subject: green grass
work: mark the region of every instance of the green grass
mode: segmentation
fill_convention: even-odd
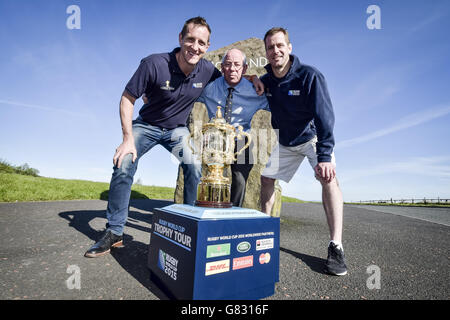
[[[301,203],[305,203],[306,201],[301,200],[291,197],[282,196],[282,202],[286,202]]]
[[[109,183],[105,183],[82,180],[70,180],[31,176],[21,174],[0,172],[0,202],[33,201],[77,200],[84,200],[99,199],[108,200]],[[173,199],[175,189],[167,187],[132,185],[131,199]],[[289,197],[282,197],[282,202],[303,202],[300,200]]]
[[[109,183],[94,182],[82,180],[69,180],[41,177],[36,177],[19,174],[0,172],[0,202],[31,201],[73,200],[101,199],[106,200],[108,197]],[[131,198],[136,199],[173,199],[174,192],[174,188],[133,185],[132,190]]]
[[[33,176],[37,177],[39,172],[39,170],[32,168],[26,163],[20,166],[15,166],[2,159],[0,159],[0,172],[9,173],[15,173],[25,175]]]

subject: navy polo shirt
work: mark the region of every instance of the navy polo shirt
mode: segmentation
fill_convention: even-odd
[[[181,126],[186,126],[188,118],[194,103],[208,83],[221,76],[220,71],[216,69],[212,63],[204,59],[200,59],[191,73],[187,76],[182,72],[178,65],[175,54],[181,49],[177,48],[169,53],[153,54],[141,60],[140,65],[126,86],[126,91],[132,96],[137,99],[145,93],[150,102],[143,105],[139,112],[144,121],[152,125],[167,129],[172,129]]]
[[[324,76],[315,68],[301,63],[295,55],[289,55],[292,63],[287,74],[282,78],[278,78],[274,75],[270,64],[265,67],[268,72],[260,78],[266,89],[266,96],[268,100],[272,115],[272,127],[279,130],[279,143],[285,146],[296,146],[311,140],[316,134],[318,139],[316,146],[318,159],[319,162],[330,162],[335,142],[333,132],[335,117],[331,101]]]

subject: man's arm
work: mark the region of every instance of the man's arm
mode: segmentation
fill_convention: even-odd
[[[264,92],[264,85],[260,79],[255,75],[243,75],[244,78],[253,83],[256,92],[260,97]]]
[[[132,159],[133,163],[137,157],[137,153],[134,142],[134,138],[132,132],[132,120],[134,105],[136,99],[132,96],[125,90],[124,91],[121,98],[120,105],[120,116],[123,135],[123,141],[116,150],[113,160],[114,165],[120,168],[123,159],[127,154],[131,153],[133,157]]]
[[[336,176],[336,167],[333,163],[329,162],[320,162],[315,166],[314,170],[316,175],[323,181],[327,183],[330,183]]]
[[[333,130],[335,117],[330,97],[328,91],[325,79],[321,73],[314,75],[311,86],[310,93],[310,101],[313,105],[314,115],[314,122],[316,126],[318,141],[316,146],[318,158],[318,164],[315,168],[316,174],[325,182],[329,183],[335,178],[336,174],[335,166],[331,161],[332,154],[334,146],[334,139]]]

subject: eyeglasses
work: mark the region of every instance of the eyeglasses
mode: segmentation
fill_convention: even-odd
[[[234,65],[235,70],[238,71],[242,69],[243,68],[243,64],[239,63],[237,63],[225,62],[224,64],[223,62],[223,67],[227,69],[231,69]]]

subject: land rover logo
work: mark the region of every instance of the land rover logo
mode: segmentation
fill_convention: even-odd
[[[238,252],[243,253],[244,253],[250,250],[251,246],[252,245],[248,242],[242,242],[238,244],[237,247]]]

